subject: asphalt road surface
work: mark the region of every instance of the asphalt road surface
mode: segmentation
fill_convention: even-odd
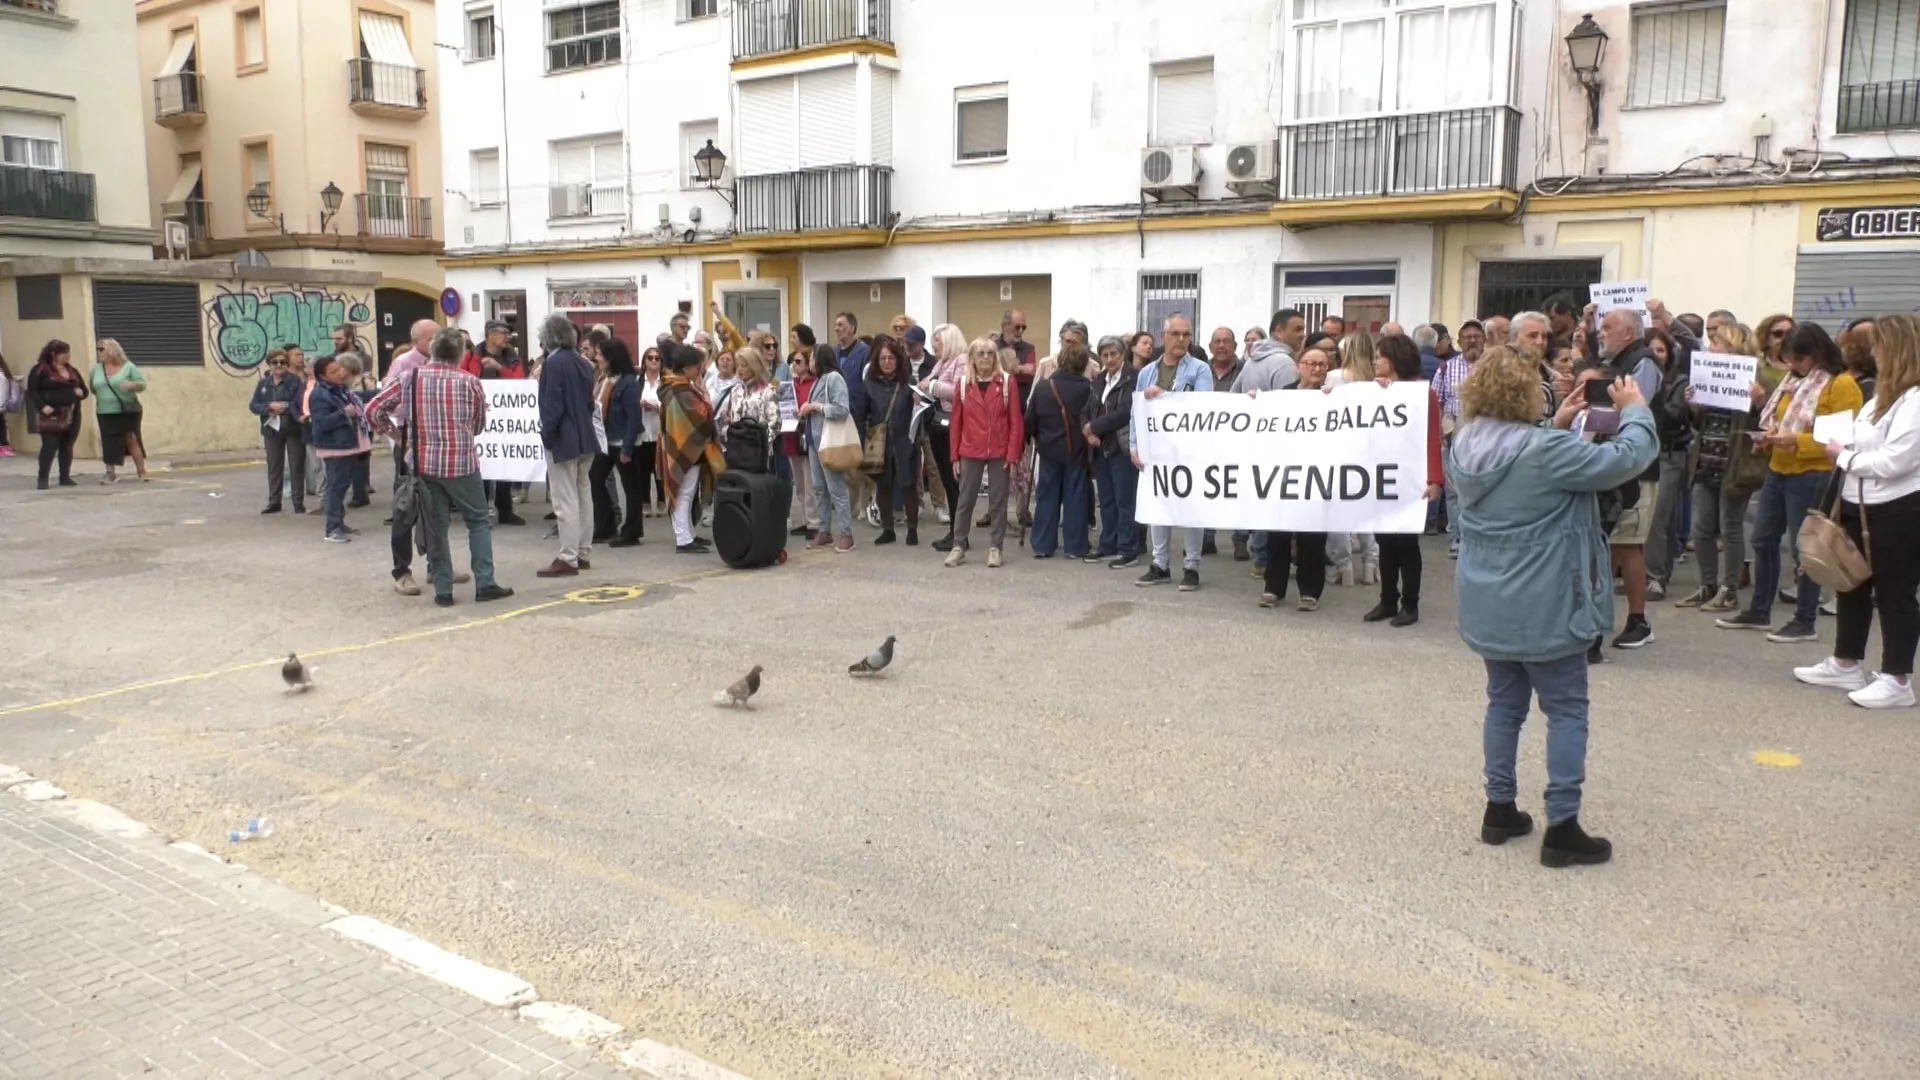
[[[1596,672],[1585,823],[1617,844],[1612,865],[1560,872],[1539,866],[1536,837],[1495,849],[1479,844],[1481,667],[1456,638],[1445,548],[1430,541],[1424,622],[1405,631],[1361,624],[1369,590],[1332,588],[1320,612],[1260,611],[1246,565],[1208,557],[1200,593],[1135,589],[1131,573],[1010,553],[1005,569],[944,569],[929,549],[862,547],[746,574],[673,552],[666,521],[648,520],[645,547],[595,553],[593,571],[562,586],[533,577],[555,552],[535,524],[496,535],[508,603],[440,608],[389,589],[381,492],[352,545],[323,544],[318,518],[258,517],[258,470],[177,472],[153,483],[36,493],[17,458],[0,475],[1,759],[211,848],[245,817],[270,813],[278,831],[244,851],[254,869],[527,978],[544,991],[753,1077],[1920,1076],[1920,714],[1864,711],[1786,674],[1824,646],[1779,646],[1655,604],[1656,644]],[[845,668],[890,632],[900,638],[896,668],[881,680],[851,681]],[[756,662],[767,672],[753,711],[716,708],[712,695]],[[1522,745],[1522,806],[1540,812],[1541,736],[1537,717]],[[277,665],[293,649],[317,667],[314,693],[283,695]]]

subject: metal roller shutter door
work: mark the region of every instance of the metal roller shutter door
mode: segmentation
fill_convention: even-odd
[[[1793,309],[1795,320],[1816,322],[1835,335],[1854,319],[1890,314],[1920,312],[1920,251],[1906,250],[1802,253],[1797,259]]]
[[[94,330],[96,338],[114,338],[137,366],[204,366],[202,319],[198,284],[191,283],[94,280],[93,285]]]

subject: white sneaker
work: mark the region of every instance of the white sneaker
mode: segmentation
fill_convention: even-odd
[[[1003,565],[1001,548],[991,547],[988,554],[987,565],[988,569],[999,568]]]
[[[1852,691],[1861,690],[1869,685],[1869,677],[1863,666],[1857,664],[1850,668],[1842,667],[1831,656],[1816,665],[1793,668],[1794,678],[1809,685],[1832,687]]]
[[[948,510],[942,504],[936,511],[936,515],[939,522],[945,524],[951,522],[951,516]]]
[[[944,561],[944,566],[948,568],[958,567],[964,563],[966,554],[966,549],[956,546],[949,552]]]
[[[1875,709],[1903,707],[1914,707],[1916,700],[1910,677],[1904,685],[1891,675],[1880,673],[1870,683],[1848,695],[1854,704],[1864,708]]]
[[[1336,576],[1336,583],[1342,587],[1351,587],[1355,585],[1355,576],[1354,569],[1351,563],[1339,565]]]

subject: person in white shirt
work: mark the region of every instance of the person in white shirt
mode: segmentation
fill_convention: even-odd
[[[1874,358],[1879,372],[1874,393],[1857,416],[1851,448],[1836,439],[1825,446],[1840,487],[1840,518],[1846,534],[1867,554],[1872,576],[1865,584],[1837,596],[1836,642],[1833,655],[1817,665],[1794,669],[1794,676],[1804,683],[1847,689],[1852,702],[1866,708],[1914,707],[1916,701],[1911,679],[1920,630],[1920,602],[1915,599],[1920,582],[1920,317],[1894,314],[1877,320]],[[1863,665],[1874,609],[1881,617],[1882,655],[1880,672],[1870,677]]]

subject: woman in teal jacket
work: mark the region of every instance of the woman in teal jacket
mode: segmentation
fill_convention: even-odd
[[[1619,379],[1610,390],[1619,418],[1619,434],[1605,441],[1535,424],[1543,409],[1536,367],[1510,348],[1488,349],[1460,389],[1463,424],[1454,436],[1452,475],[1459,493],[1462,539],[1456,581],[1461,637],[1484,661],[1488,678],[1488,703],[1483,732],[1487,799],[1481,839],[1493,845],[1531,832],[1532,818],[1517,809],[1515,768],[1520,730],[1536,693],[1547,720],[1547,821],[1540,861],[1549,866],[1606,862],[1612,849],[1606,840],[1584,834],[1578,822],[1588,728],[1587,648],[1613,626],[1610,557],[1597,497],[1635,478],[1655,460],[1659,449],[1654,419],[1632,379]],[[1585,409],[1584,395],[1575,394],[1563,409]]]

